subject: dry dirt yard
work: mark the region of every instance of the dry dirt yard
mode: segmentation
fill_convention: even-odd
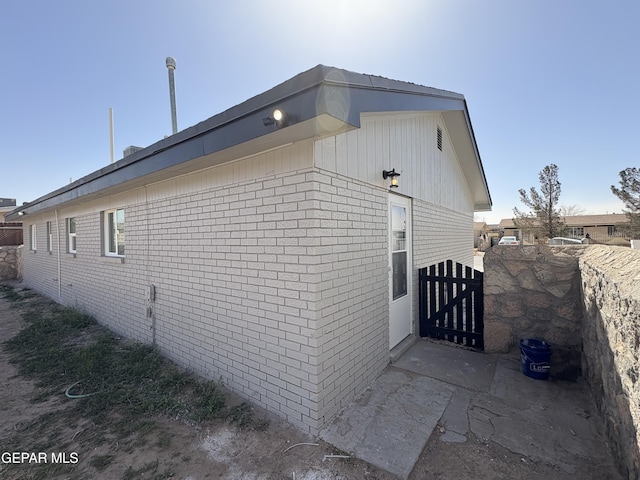
[[[349,453],[338,451],[323,441],[306,436],[278,419],[256,409],[249,428],[240,428],[227,419],[191,422],[160,414],[134,419],[129,430],[126,423],[118,423],[118,412],[109,415],[111,425],[121,425],[116,429],[77,413],[76,402],[84,402],[85,398],[68,399],[63,388],[52,392],[19,372],[18,365],[13,362],[5,342],[19,333],[27,323],[22,317],[26,312],[55,309],[55,303],[12,283],[12,298],[0,298],[0,455],[0,479],[236,479],[240,480],[275,479],[318,480],[347,479],[392,480],[394,476],[355,458],[339,458]],[[464,443],[450,444],[440,440],[441,432],[436,429],[409,479],[436,479],[440,480],[485,479],[523,480],[527,479],[564,480],[566,475],[550,466],[523,458],[493,443],[482,443],[471,437]],[[250,428],[256,425],[263,426],[263,418],[268,420],[267,428]],[[232,404],[239,401],[229,396],[226,400]]]

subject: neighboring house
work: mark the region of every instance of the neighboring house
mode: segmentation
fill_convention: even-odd
[[[474,235],[473,233],[474,239],[474,248],[482,248],[487,244],[488,240],[488,234],[489,228],[485,222],[473,222]]]
[[[522,241],[523,237],[522,232],[517,228],[513,219],[511,218],[506,218],[501,220],[498,226],[500,232],[500,237],[505,236],[515,236],[518,240]],[[528,234],[527,239],[528,241]]]
[[[562,217],[566,225],[566,229],[562,236],[579,239],[585,238],[587,234],[595,241],[605,243],[615,238],[625,237],[625,232],[620,227],[629,221],[626,214],[602,214],[600,215],[579,215]],[[532,243],[535,241],[532,234],[525,232],[521,232],[516,227],[513,219],[501,219],[500,226],[506,236],[516,236]]]
[[[489,232],[489,228],[485,222],[475,222],[473,223],[474,233],[474,237],[478,237]]]
[[[501,219],[501,220],[498,226],[500,233],[499,237],[506,236],[514,236],[521,241],[521,244],[531,243],[535,243],[535,237],[533,233],[529,232],[523,232],[517,228],[513,219],[511,218]]]
[[[81,179],[15,210],[10,217],[22,219],[25,225],[24,283],[66,305],[77,306],[120,334],[157,347],[167,357],[206,378],[223,379],[230,389],[314,434],[378,376],[388,363],[391,349],[417,332],[418,296],[417,268],[449,259],[473,266],[473,212],[491,209],[491,199],[463,95],[320,65],[220,114],[136,152]],[[396,170],[398,187],[390,188],[392,178],[382,172]]]
[[[5,222],[5,215],[12,211],[16,208],[16,200],[8,198],[0,198],[0,246],[10,246],[21,245],[23,241],[22,222]]]
[[[490,235],[494,235],[498,236],[501,233],[500,226],[499,224],[487,224],[488,232]]]
[[[0,198],[0,223],[6,223],[5,215],[15,209],[16,205],[16,200],[8,198]]]

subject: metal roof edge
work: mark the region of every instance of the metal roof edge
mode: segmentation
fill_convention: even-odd
[[[369,111],[387,111],[394,107],[407,108],[413,101],[414,96],[429,97],[424,101],[419,102],[423,109],[460,109],[458,102],[462,102],[485,185],[486,181],[472,130],[464,96],[456,93],[383,77],[353,72],[323,65],[319,65],[302,72],[266,91],[252,97],[226,110],[170,136],[156,142],[114,163],[99,169],[71,183],[42,196],[15,209],[8,214],[7,218],[18,218],[19,213],[45,203],[47,208],[71,201],[84,195],[82,186],[113,175],[137,164],[142,164],[159,155],[166,159],[168,151],[177,148],[188,156],[183,159],[172,160],[178,164],[213,152],[205,150],[216,147],[212,141],[199,143],[197,139],[216,131],[237,124],[239,129],[244,129],[248,126],[241,120],[251,116],[262,116],[278,104],[298,101],[300,108],[304,109],[300,121],[327,113],[359,128],[360,114]],[[263,128],[261,121],[259,126],[252,131],[228,132],[237,141],[236,145],[272,132]],[[333,101],[332,94],[344,88],[349,89],[353,101],[344,109]],[[143,176],[151,167],[134,167],[134,175]],[[398,94],[371,97],[367,92],[373,92]],[[104,180],[105,188],[118,183]],[[315,102],[311,102],[311,91],[317,94]],[[60,202],[52,200],[60,196]],[[129,177],[121,173],[118,177]]]
[[[476,156],[483,183],[485,187],[488,198],[488,206],[490,211],[493,204],[486,176],[481,158],[477,144],[475,134],[471,120],[466,99],[463,99],[464,103],[464,107],[465,117],[468,125],[470,136],[472,141]],[[479,211],[487,211],[485,210],[476,210]]]

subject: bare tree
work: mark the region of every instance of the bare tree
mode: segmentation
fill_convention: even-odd
[[[560,206],[560,214],[562,217],[573,216],[584,215],[585,213],[585,209],[576,205],[569,205],[567,206]]]
[[[625,212],[629,220],[628,227],[630,231],[630,235],[636,238],[640,237],[640,168],[632,167],[619,172],[620,180],[620,188],[611,185],[612,193],[618,197],[624,204],[626,209]]]
[[[558,168],[554,163],[545,167],[539,173],[540,193],[532,186],[528,192],[523,189],[519,189],[520,201],[532,210],[528,212],[524,212],[515,207],[513,211],[515,216],[514,221],[517,228],[535,232],[539,237],[550,238],[561,235],[565,228],[565,224],[561,218],[560,210],[557,206],[561,191],[561,184],[558,179]]]

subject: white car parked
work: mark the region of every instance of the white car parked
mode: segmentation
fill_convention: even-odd
[[[520,241],[515,238],[517,237],[513,236],[503,236],[500,240],[498,244],[499,245],[520,245]]]

